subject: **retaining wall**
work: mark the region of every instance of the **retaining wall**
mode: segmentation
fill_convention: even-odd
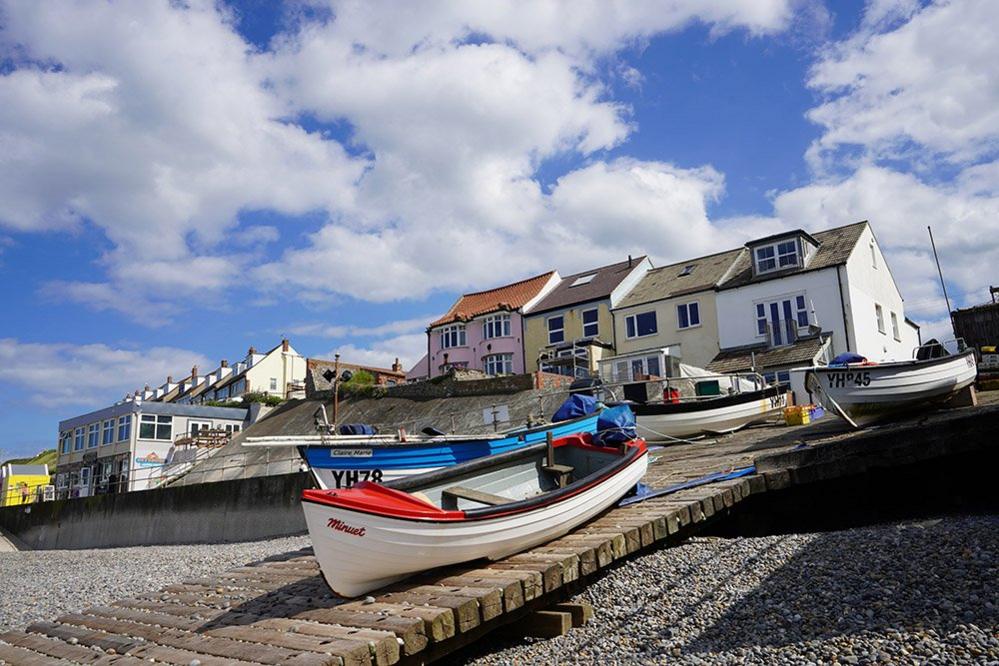
[[[300,500],[302,490],[313,486],[308,473],[278,475],[56,501],[0,509],[0,525],[32,549],[74,549],[148,545],[239,542],[301,534],[307,531]]]

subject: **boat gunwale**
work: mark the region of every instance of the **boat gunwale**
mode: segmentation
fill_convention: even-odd
[[[357,513],[410,522],[451,524],[484,520],[523,514],[568,500],[621,473],[648,454],[648,450],[643,439],[637,438],[627,443],[628,451],[606,466],[562,488],[558,488],[536,496],[500,505],[466,510],[445,510],[425,502],[428,509],[436,509],[433,515],[406,515],[388,510],[379,510],[375,507],[346,506],[337,502],[335,493],[344,491],[326,491],[304,490],[301,501]],[[392,484],[379,484],[368,482],[362,482],[352,487],[360,490],[373,486],[409,495]],[[586,443],[578,434],[566,438],[580,439],[581,443],[577,444],[568,442],[560,445],[595,448],[608,453],[608,447],[599,447]],[[448,476],[458,476],[467,469],[459,469],[462,465],[447,467]],[[426,474],[409,477],[405,481],[436,474],[437,470]],[[535,453],[533,446],[512,453]],[[507,461],[489,461],[495,468]],[[535,451],[541,453],[544,443]]]
[[[735,393],[705,400],[692,401],[675,403],[639,403],[621,402],[612,404],[625,404],[629,406],[637,417],[678,415],[724,408],[750,403],[760,400],[776,397],[787,391],[776,384],[755,391]]]
[[[819,373],[838,372],[861,369],[868,370],[906,368],[920,369],[958,360],[969,355],[974,356],[975,352],[973,347],[954,354],[928,359],[911,359],[900,361],[853,363],[833,366],[810,366],[790,369],[789,372],[812,372]]]

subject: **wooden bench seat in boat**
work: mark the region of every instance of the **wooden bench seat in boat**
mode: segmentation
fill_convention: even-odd
[[[556,482],[559,487],[565,487],[570,481],[575,468],[569,465],[555,464],[553,463],[542,466],[542,470],[553,475]]]
[[[513,499],[461,486],[453,486],[442,490],[442,498],[464,499],[475,502],[491,506],[509,503],[514,501]]]

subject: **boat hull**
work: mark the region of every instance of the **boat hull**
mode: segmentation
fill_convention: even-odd
[[[787,394],[775,386],[761,391],[727,396],[717,399],[686,403],[670,403],[633,406],[640,435],[648,441],[664,441],[707,433],[714,434],[730,433],[751,424],[761,422],[780,414],[787,405]]]
[[[525,430],[512,432],[508,436],[500,438],[429,442],[340,446],[303,446],[299,448],[300,454],[310,467],[320,489],[329,490],[349,487],[360,481],[384,483],[420,473],[451,466],[486,456],[512,451],[545,441],[549,432],[556,438],[581,433],[596,432],[598,412],[579,418]]]
[[[646,473],[648,456],[643,446],[641,453],[610,477],[579,492],[529,511],[481,518],[446,521],[394,517],[303,500],[303,508],[317,559],[329,585],[340,596],[354,597],[425,570],[480,559],[498,559],[559,537],[604,511],[626,494]]]
[[[806,384],[818,392],[819,399],[834,411],[840,412],[857,425],[861,426],[912,411],[926,405],[941,402],[974,383],[978,374],[973,351],[969,350],[961,354],[928,360],[918,360],[871,365],[853,365],[842,367],[821,367],[806,369],[815,380]]]

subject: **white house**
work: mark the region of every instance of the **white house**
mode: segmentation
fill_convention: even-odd
[[[716,298],[719,352],[706,368],[721,372],[757,370],[780,382],[791,382],[790,368],[830,359],[843,352],[856,352],[874,361],[908,359],[919,342],[919,328],[905,317],[903,300],[870,226],[866,221],[812,234],[796,230],[752,241],[740,252],[726,278],[720,283]],[[791,385],[799,401],[808,397],[801,386]]]
[[[85,496],[101,492],[118,492],[147,489],[150,480],[164,464],[171,449],[179,439],[194,437],[201,431],[219,431],[230,434],[241,431],[247,424],[247,409],[178,404],[136,399],[122,401],[109,407],[64,420],[59,423],[59,432],[56,486],[59,497]]]
[[[289,340],[283,339],[280,344],[263,354],[258,353],[254,347],[250,347],[244,360],[237,363],[225,377],[200,394],[201,401],[222,401],[237,400],[246,393],[259,392],[285,398],[293,391],[304,385],[307,374],[306,359],[290,346]]]

